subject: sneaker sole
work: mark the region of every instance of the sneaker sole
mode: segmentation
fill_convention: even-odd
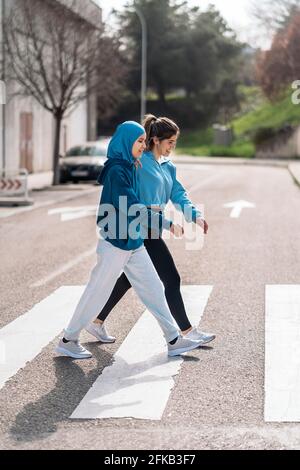
[[[197,342],[196,344],[191,346],[187,348],[181,348],[173,351],[169,351],[168,354],[168,356],[172,357],[177,356],[189,351],[196,349],[200,346],[201,346],[201,343]]]
[[[60,354],[64,356],[70,357],[76,359],[87,359],[92,358],[92,354],[86,355],[79,355],[71,352],[65,349],[58,347],[55,350],[55,352]]]
[[[94,333],[90,331],[87,328],[86,330],[87,332],[95,338],[102,343],[107,344],[111,344],[115,342],[116,340],[116,338],[115,338],[112,340],[105,340],[101,338]]]

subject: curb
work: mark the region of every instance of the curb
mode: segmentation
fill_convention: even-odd
[[[297,184],[300,188],[300,163],[292,163],[288,165],[288,170],[292,177],[296,185]]]

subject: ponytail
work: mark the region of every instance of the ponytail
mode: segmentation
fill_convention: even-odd
[[[145,117],[142,124],[145,129],[146,133],[146,140],[147,150],[151,150],[153,146],[153,144],[152,140],[155,135],[155,131],[154,127],[156,122],[157,122],[157,117],[151,114],[149,114],[145,116]]]

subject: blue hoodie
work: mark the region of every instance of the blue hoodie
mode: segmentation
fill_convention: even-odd
[[[155,158],[154,154],[150,151],[144,153],[141,159],[142,168],[137,171],[137,193],[141,202],[147,206],[159,206],[163,208],[171,201],[179,210],[183,212],[187,222],[196,222],[197,219],[202,217],[202,213],[194,206],[188,197],[186,190],[177,179],[176,168],[174,164],[167,158],[163,157],[158,162]]]
[[[135,250],[142,246],[148,233],[148,227],[153,227],[170,229],[172,223],[163,217],[161,214],[153,212],[140,202],[136,192],[136,173],[135,160],[132,154],[132,149],[133,145],[138,138],[145,133],[144,128],[138,123],[131,121],[127,121],[119,126],[110,143],[107,154],[108,159],[100,176],[98,182],[103,185],[103,189],[98,212],[97,224],[100,229],[101,236],[107,241],[118,248],[128,251]]]

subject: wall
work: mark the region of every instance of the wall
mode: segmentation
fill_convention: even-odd
[[[276,137],[263,144],[259,145],[256,152],[256,158],[268,159],[269,158],[291,158],[300,157],[300,126],[299,126],[286,136],[280,134]]]

